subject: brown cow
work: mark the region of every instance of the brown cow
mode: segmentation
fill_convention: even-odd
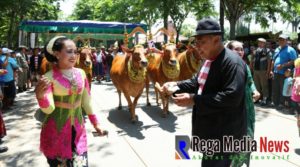
[[[159,53],[152,53],[148,54],[148,58],[149,64],[147,70],[148,79],[147,79],[146,83],[147,105],[150,105],[149,100],[148,93],[149,95],[149,80],[153,82],[154,83],[158,82],[160,86],[161,85],[165,83],[171,81],[177,81],[180,73],[180,67],[177,58],[177,52],[176,45],[174,44],[166,44],[168,45],[164,46],[163,52]],[[169,96],[166,96],[159,92],[162,100],[163,108],[163,117],[165,117],[168,112],[169,98]],[[158,91],[156,87],[155,86],[156,101],[157,105],[159,105],[158,100]]]
[[[91,48],[89,47],[81,47],[83,48],[79,48],[79,56],[77,60],[77,62],[75,66],[75,67],[83,69],[85,71],[89,84],[89,85],[91,89],[92,75],[92,57]]]
[[[179,54],[178,57],[179,62],[180,66],[180,73],[178,79],[179,81],[189,79],[195,74],[199,71],[203,63],[203,61],[198,50],[193,47],[195,46],[190,45],[188,47],[187,45],[187,50]]]
[[[121,92],[123,92],[128,104],[129,109],[131,114],[131,119],[132,123],[136,122],[137,118],[135,114],[135,110],[137,102],[143,91],[145,84],[146,72],[146,68],[148,63],[145,54],[145,48],[141,45],[136,45],[133,49],[123,48],[125,55],[116,55],[112,63],[110,74],[113,83],[117,89],[119,97],[119,105],[118,109],[120,110],[122,108],[121,97]],[[134,97],[134,101],[131,100],[130,96]]]
[[[49,63],[46,58],[45,56],[42,60],[41,67],[41,75],[45,75],[44,74],[52,69],[52,63]]]

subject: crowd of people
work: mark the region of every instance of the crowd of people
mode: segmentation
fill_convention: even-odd
[[[282,34],[278,38],[278,46],[274,49],[269,45],[267,40],[263,38],[258,38],[257,41],[258,44],[256,48],[252,46],[249,55],[245,57],[247,63],[250,67],[257,90],[261,93],[261,98],[256,102],[262,106],[275,108],[287,114],[293,114],[297,111],[299,111],[299,106],[291,99],[292,93],[292,88],[294,81],[294,79],[298,76],[297,71],[296,60],[300,55],[300,44],[295,47],[292,46],[287,35]]]

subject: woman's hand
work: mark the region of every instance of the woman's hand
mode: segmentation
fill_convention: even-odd
[[[108,135],[108,132],[105,130],[101,130],[100,126],[101,125],[98,124],[94,125],[94,128],[99,135],[99,136],[103,136]]]
[[[47,77],[43,76],[41,76],[41,77],[38,81],[37,85],[36,86],[35,92],[36,94],[36,98],[38,99],[42,99],[44,96],[49,86],[51,86],[51,82],[50,81]]]

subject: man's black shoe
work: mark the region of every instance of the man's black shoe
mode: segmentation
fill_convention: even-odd
[[[276,108],[276,110],[280,111],[284,109],[284,106],[280,104],[280,106],[279,104]]]
[[[8,151],[8,147],[4,146],[5,147],[0,147],[0,153],[4,153],[4,152]]]
[[[263,101],[259,104],[262,106],[267,106],[267,102],[265,101]]]

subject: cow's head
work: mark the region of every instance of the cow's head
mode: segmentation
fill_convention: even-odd
[[[83,64],[87,67],[90,67],[92,64],[92,53],[90,48],[88,47],[85,47],[81,48],[78,50],[79,54],[79,64]]]
[[[171,43],[169,44],[167,44],[163,46],[163,61],[168,64],[174,66],[176,66],[178,62],[177,59],[177,49],[175,44]]]
[[[148,62],[145,55],[146,53],[146,51],[142,45],[137,45],[135,46],[131,49],[128,48],[123,46],[122,47],[123,52],[127,54],[125,55],[131,57],[132,62],[134,67],[141,68],[147,67],[148,63]]]

